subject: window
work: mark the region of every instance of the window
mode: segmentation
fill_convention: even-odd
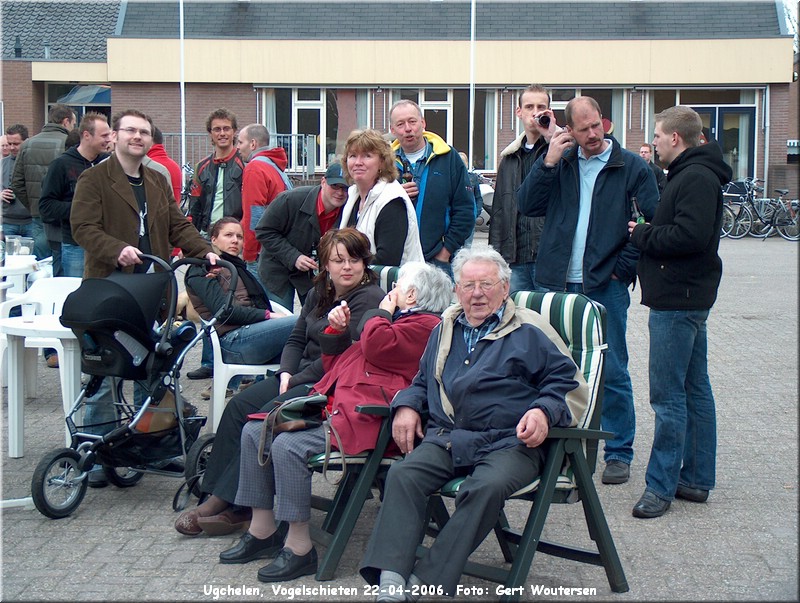
[[[426,122],[426,130],[437,134],[458,151],[469,154],[469,122],[470,118],[469,89],[396,89],[393,95],[394,101],[404,99],[413,100],[419,104]],[[496,103],[494,90],[475,89],[475,100],[473,148],[473,168],[481,170],[496,170]]]
[[[105,115],[111,122],[111,88],[107,85],[81,85],[58,83],[47,83],[46,90],[45,117],[54,104],[61,103],[68,105],[75,111],[78,123],[87,112],[94,112]]]
[[[324,170],[335,157],[339,128],[339,115],[336,91],[319,88],[299,88],[297,89],[266,89],[262,97],[264,122],[273,137],[272,144],[285,148],[289,160],[288,171],[306,173],[310,175],[319,170]]]

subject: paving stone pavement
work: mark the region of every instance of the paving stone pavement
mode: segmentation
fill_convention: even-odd
[[[611,593],[603,569],[537,554],[525,585],[552,589],[534,597],[527,588],[523,600],[699,601],[798,601],[798,246],[777,238],[764,241],[749,239],[721,241],[724,273],[719,299],[709,318],[709,364],[717,405],[719,439],[716,487],[706,505],[677,500],[665,516],[651,520],[633,519],[630,510],[642,492],[654,421],[647,394],[647,310],[639,304],[639,289],[633,290],[628,329],[630,364],[636,400],[638,430],[630,483],[614,486],[600,485],[598,468],[596,483],[631,588],[627,594]],[[179,480],[148,475],[134,488],[89,490],[80,507],[67,519],[49,520],[33,509],[7,509],[2,512],[2,601],[65,600],[83,601],[238,600],[371,600],[356,570],[379,504],[369,500],[333,582],[318,583],[311,577],[273,586],[257,582],[258,561],[245,565],[219,565],[216,556],[239,536],[186,538],[172,528],[176,515],[170,507]],[[2,499],[29,496],[32,470],[47,451],[61,445],[63,421],[57,372],[40,363],[38,397],[25,402],[25,458],[9,459],[6,438],[7,406],[2,407]],[[589,545],[580,505],[553,507],[547,521],[544,537]],[[483,594],[460,595],[459,600],[496,601],[494,584],[466,577],[461,584]],[[211,382],[183,380],[185,395],[205,412],[199,393]],[[484,560],[499,560],[499,549],[489,538],[476,553]],[[558,587],[596,588],[592,596],[565,596]],[[199,346],[190,353],[185,371],[199,366]],[[509,504],[512,521],[523,517],[521,505]],[[315,478],[315,492],[329,487]]]

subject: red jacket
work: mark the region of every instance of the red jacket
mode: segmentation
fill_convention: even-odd
[[[180,203],[182,184],[182,174],[179,166],[166,152],[162,144],[154,144],[146,155],[153,160],[167,168],[169,172],[174,196],[176,203]]]
[[[277,195],[286,189],[282,178],[272,166],[260,160],[254,160],[258,156],[268,157],[280,170],[285,170],[288,164],[288,159],[284,149],[280,147],[266,149],[257,149],[249,159],[243,174],[242,189],[242,225],[244,232],[244,238],[243,259],[247,262],[252,262],[256,260],[261,249],[261,245],[256,239],[254,232],[255,227],[265,208]]]
[[[326,353],[334,339],[351,341],[349,332],[340,336],[324,335],[321,339],[325,375],[313,388],[316,392],[330,394],[335,385],[330,421],[338,433],[347,454],[355,454],[374,448],[380,425],[380,418],[355,412],[355,407],[361,403],[389,405],[396,392],[409,386],[419,367],[419,362],[432,330],[441,322],[437,315],[424,312],[416,312],[402,316],[394,324],[388,312],[379,309],[366,312],[361,338],[337,356]],[[331,444],[338,448],[334,437]]]

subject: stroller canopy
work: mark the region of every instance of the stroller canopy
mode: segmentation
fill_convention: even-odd
[[[159,310],[172,276],[170,272],[156,272],[147,274],[115,272],[105,279],[91,278],[84,280],[79,288],[66,298],[60,322],[67,328],[84,330],[89,329],[122,330],[132,335],[152,350],[154,339],[153,326],[158,318]]]

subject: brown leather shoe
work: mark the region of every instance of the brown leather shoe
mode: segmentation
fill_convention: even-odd
[[[199,517],[197,521],[199,527],[210,536],[225,535],[248,528],[252,517],[252,510],[249,508],[235,511],[229,508],[216,515],[205,517]]]
[[[55,353],[46,358],[46,363],[49,368],[59,368],[59,360],[58,355],[59,354]]]
[[[175,529],[181,534],[189,536],[195,536],[200,534],[203,530],[198,524],[198,520],[200,517],[196,510],[189,510],[182,513],[177,519],[174,525]]]

